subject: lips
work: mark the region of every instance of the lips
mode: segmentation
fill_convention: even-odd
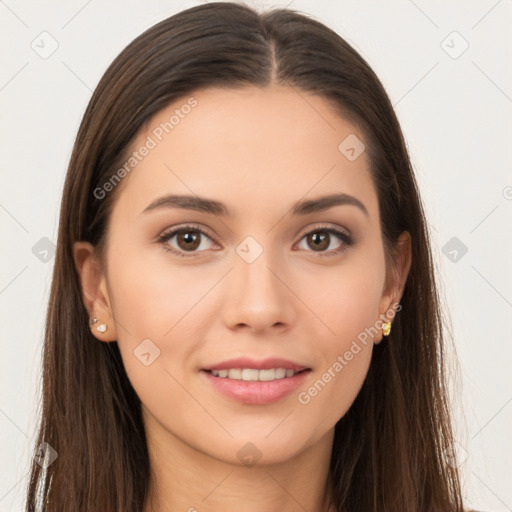
[[[285,370],[292,370],[295,372],[299,372],[308,368],[309,367],[281,358],[268,358],[260,361],[249,358],[237,358],[217,363],[203,369],[207,371],[216,370],[245,369],[250,369],[265,370],[281,368]]]
[[[293,377],[297,372],[291,369],[277,368],[264,369],[260,370],[251,368],[233,368],[229,369],[211,370],[211,374],[216,377],[247,381],[269,381],[273,380]]]
[[[297,389],[305,380],[311,369],[295,362],[279,358],[270,358],[259,361],[247,358],[238,358],[214,364],[205,369],[201,372],[215,389],[225,396],[243,404],[258,405],[270,404],[279,401]]]

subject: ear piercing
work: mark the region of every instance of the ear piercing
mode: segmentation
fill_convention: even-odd
[[[384,324],[383,323],[382,330],[384,336],[388,336],[390,334],[391,326],[391,322],[388,322]]]
[[[99,325],[96,328],[97,331],[103,333],[107,330],[107,325],[103,323]],[[95,325],[98,321],[98,319],[97,318],[93,318],[89,321],[91,325]]]

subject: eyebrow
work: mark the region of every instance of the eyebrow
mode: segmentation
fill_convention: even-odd
[[[157,199],[147,206],[141,213],[147,213],[158,209],[167,208],[177,208],[202,212],[218,216],[231,217],[229,210],[224,204],[218,201],[197,196],[185,195],[167,195]],[[344,205],[348,205],[357,207],[369,218],[368,211],[364,204],[357,198],[348,194],[340,193],[319,197],[315,199],[295,202],[292,206],[291,211],[293,216],[306,215],[317,212],[324,211],[335,206]]]

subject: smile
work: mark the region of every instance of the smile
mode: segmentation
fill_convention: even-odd
[[[271,368],[261,370],[249,368],[231,368],[233,369],[209,370],[204,370],[200,372],[206,383],[223,396],[240,404],[253,405],[269,405],[280,401],[297,391],[305,382],[311,372],[309,368],[297,371],[291,369]]]
[[[270,381],[292,377],[299,372],[297,372],[291,369],[280,368],[262,369],[261,370],[249,368],[235,368],[231,369],[210,370],[212,375],[219,378],[227,378],[236,380],[251,381]]]

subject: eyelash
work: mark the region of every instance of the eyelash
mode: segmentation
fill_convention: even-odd
[[[196,225],[189,224],[178,228],[174,228],[164,232],[158,236],[157,241],[162,244],[164,250],[168,251],[181,257],[193,257],[199,252],[189,252],[188,254],[185,252],[176,250],[167,243],[174,235],[182,233],[193,232],[197,232],[211,240],[211,237],[203,229]],[[302,235],[301,240],[313,233],[321,232],[333,234],[343,241],[343,243],[338,249],[327,251],[323,251],[316,253],[322,257],[330,257],[347,251],[354,242],[351,236],[345,232],[332,227],[330,226],[320,225]],[[313,253],[316,251],[308,251]]]

